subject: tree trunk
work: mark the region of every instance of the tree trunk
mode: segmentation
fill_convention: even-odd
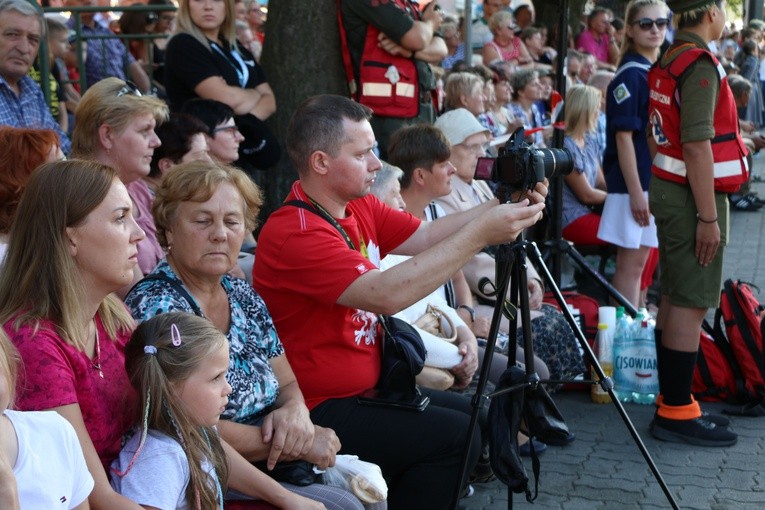
[[[297,175],[287,155],[284,140],[290,117],[297,107],[310,96],[320,94],[333,94],[348,95],[340,48],[339,35],[337,27],[336,0],[278,0],[270,3],[266,28],[266,36],[261,63],[276,97],[277,111],[267,122],[282,144],[283,155],[278,165],[266,172],[260,174],[256,180],[263,190],[266,201],[261,216],[262,221],[282,203]]]

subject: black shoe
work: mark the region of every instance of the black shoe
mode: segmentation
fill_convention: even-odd
[[[755,203],[749,196],[744,196],[739,199],[732,202],[732,207],[736,210],[741,211],[745,211],[749,212],[758,210],[763,206],[759,202]]]
[[[737,443],[737,434],[724,427],[720,427],[711,422],[701,418],[689,420],[671,420],[655,415],[650,427],[651,434],[656,438],[663,441],[686,443],[701,446],[729,446]]]
[[[720,427],[728,427],[730,424],[730,420],[726,416],[702,411],[702,415],[701,418],[706,421],[710,422]]]
[[[747,198],[753,203],[760,206],[765,205],[765,200],[761,199],[754,191],[743,196]]]

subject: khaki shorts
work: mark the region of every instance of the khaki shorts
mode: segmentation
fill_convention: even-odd
[[[661,293],[669,298],[670,303],[677,306],[691,308],[716,308],[719,303],[723,262],[723,248],[727,243],[729,227],[729,220],[727,194],[715,193],[718,221],[721,234],[721,243],[716,255],[711,264],[706,267],[701,267],[695,254],[695,239],[697,223],[697,211],[690,187],[674,183],[653,177],[649,188],[649,205],[656,222],[659,245],[659,262],[661,270]]]

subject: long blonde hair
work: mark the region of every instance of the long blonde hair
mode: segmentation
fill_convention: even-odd
[[[8,337],[3,329],[0,327],[0,377],[4,377],[6,384],[6,390],[8,394],[9,402],[8,407],[13,408],[16,392],[16,385],[19,367],[21,364],[21,358],[19,353],[15,346]],[[0,413],[5,410],[0,408]]]
[[[227,343],[227,339],[212,323],[200,317],[182,312],[174,312],[155,316],[139,325],[134,332],[125,349],[125,365],[131,384],[143,398],[141,413],[141,442],[125,471],[116,475],[121,476],[128,474],[133,462],[140,454],[148,429],[157,430],[173,438],[180,444],[187,456],[189,471],[189,481],[186,491],[186,502],[193,508],[198,500],[200,509],[218,508],[218,494],[215,482],[209,473],[203,471],[202,464],[206,459],[214,466],[221,489],[225,493],[228,476],[228,465],[217,432],[211,427],[197,425],[185,410],[183,403],[172,386],[188,379],[204,360]]]
[[[67,229],[82,224],[90,213],[102,202],[117,179],[116,173],[112,168],[96,162],[75,160],[44,164],[31,175],[10,229],[9,242],[3,268],[0,272],[0,324],[13,319],[13,327],[17,329],[28,324],[37,329],[41,321],[51,321],[64,341],[82,351],[88,338],[84,305],[85,290],[79,270],[69,250]],[[97,313],[110,338],[116,338],[118,331],[132,329],[134,323],[122,302],[113,294],[106,297],[100,305]]]
[[[191,0],[179,0],[176,21],[176,27],[175,34],[184,33],[191,35],[207,48],[212,51],[207,38],[193,21],[191,17],[189,5]],[[227,42],[233,50],[236,48],[236,30],[235,23],[236,19],[235,2],[232,0],[223,0],[226,6],[226,15],[223,23],[219,29],[219,37]]]
[[[577,136],[596,130],[596,118],[594,113],[598,111],[600,107],[601,97],[601,91],[594,87],[588,85],[576,84],[569,89],[565,103],[565,134],[572,136]]]

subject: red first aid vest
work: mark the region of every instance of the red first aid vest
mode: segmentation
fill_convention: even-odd
[[[372,109],[374,115],[383,117],[410,118],[417,116],[419,112],[419,83],[414,59],[391,55],[377,45],[380,31],[370,24],[367,25],[366,38],[361,58],[357,82],[352,64],[341,13],[340,0],[338,0],[338,20],[344,64],[351,94],[356,101]],[[416,21],[421,17],[416,6],[408,0],[390,0],[411,14]]]
[[[720,85],[719,96],[714,113],[715,136],[711,140],[714,165],[714,187],[716,191],[730,193],[735,191],[747,180],[749,171],[746,158],[747,150],[739,132],[737,110],[724,68],[712,53],[690,43],[670,48],[670,52],[681,52],[669,65],[663,68],[658,63],[649,70],[648,79],[650,92],[649,101],[649,122],[658,151],[653,161],[652,170],[653,175],[662,179],[687,185],[686,167],[683,157],[680,139],[680,103],[678,79],[689,66],[704,55],[708,55],[717,68],[720,75]]]

